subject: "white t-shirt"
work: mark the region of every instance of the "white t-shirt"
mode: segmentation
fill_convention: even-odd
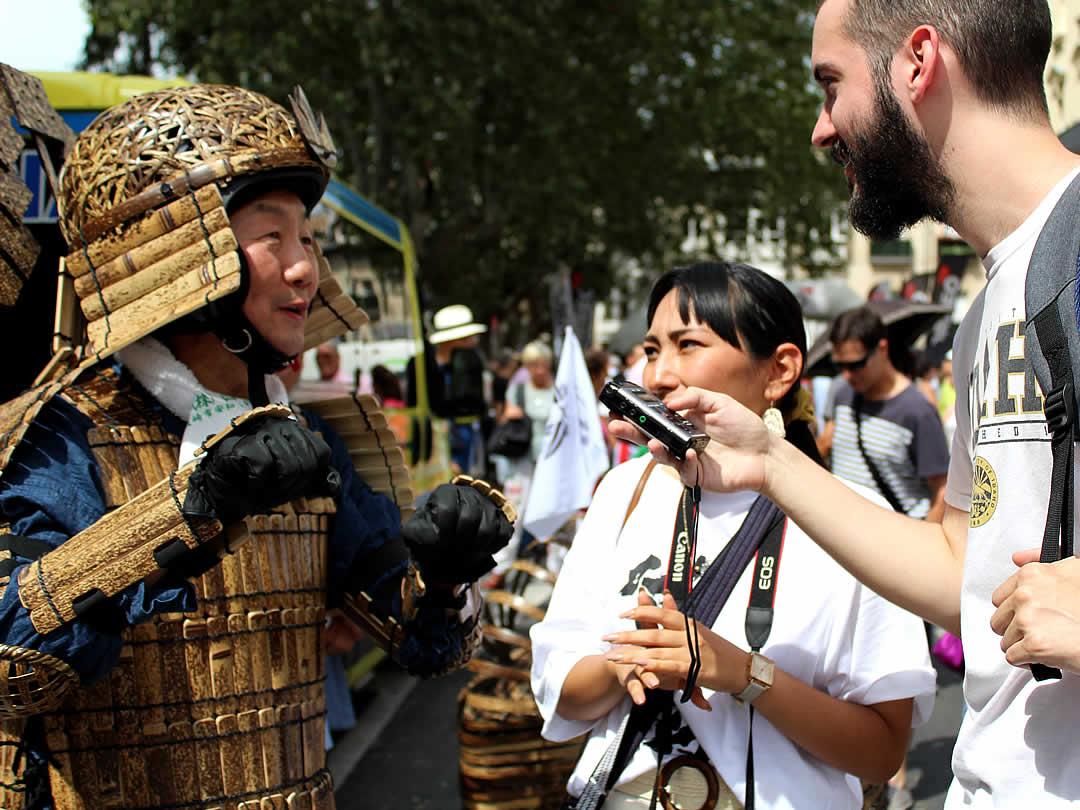
[[[593,724],[569,720],[555,713],[566,675],[581,658],[609,650],[602,635],[634,626],[617,615],[636,605],[639,583],[655,596],[661,592],[682,485],[662,468],[654,470],[621,536],[619,531],[634,489],[648,461],[641,457],[614,468],[602,481],[563,565],[545,619],[532,628],[533,653],[532,686],[544,721],[543,736],[561,741],[592,732],[568,784],[569,793],[578,796],[632,703],[627,695],[611,713]],[[865,704],[916,697],[913,723],[921,723],[931,712],[935,683],[922,622],[861,586],[789,521],[776,580],[775,614],[770,637],[762,651],[786,672],[835,697]],[[863,804],[858,780],[809,756],[757,714],[754,722],[755,788],[758,808],[858,808]],[[706,713],[689,703],[677,703],[684,719],[740,801],[744,796],[749,708],[727,694],[703,690],[714,710]],[[697,561],[710,563],[739,528],[756,495],[746,492],[731,494],[703,493],[700,512]],[[712,629],[747,650],[744,623],[753,575],[753,563],[744,572]],[[619,781],[623,784],[656,767],[655,752],[643,744],[631,759]]]
[[[988,281],[959,328],[953,347],[956,425],[945,497],[948,504],[971,513],[963,580],[961,616],[966,666],[964,690],[968,707],[954,751],[953,764],[955,779],[947,797],[946,808],[1053,808],[1069,806],[1080,798],[1080,749],[1075,742],[1080,723],[1080,676],[1066,672],[1062,681],[1035,682],[1028,669],[1009,665],[990,626],[993,592],[1018,569],[1010,559],[1013,552],[1040,546],[1048,507],[1052,460],[1041,395],[1031,366],[1024,360],[1025,284],[1027,269],[1037,237],[1075,172],[1064,179],[1017,230],[992,249],[984,260]]]

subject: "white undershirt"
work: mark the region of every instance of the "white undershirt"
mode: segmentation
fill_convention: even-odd
[[[118,358],[143,387],[186,425],[180,451],[179,467],[194,459],[195,451],[208,439],[226,427],[234,417],[251,410],[251,403],[246,399],[229,396],[208,390],[200,384],[191,369],[176,359],[166,345],[149,335],[117,352]],[[270,402],[288,405],[288,392],[278,375],[265,375],[265,382]]]

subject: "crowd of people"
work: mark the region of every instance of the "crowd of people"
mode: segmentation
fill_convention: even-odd
[[[807,345],[799,304],[783,284],[746,263],[701,262],[664,271],[652,287],[640,351],[615,370],[601,348],[583,359],[595,392],[615,373],[640,383],[710,439],[679,453],[620,418],[605,424],[611,470],[601,478],[567,552],[544,619],[533,626],[531,684],[549,739],[588,739],[567,786],[564,808],[860,808],[868,784],[902,781],[910,730],[930,713],[936,687],[924,622],[963,639],[966,713],[956,744],[946,808],[1064,808],[1080,801],[1080,779],[1068,741],[1080,718],[1080,564],[1073,555],[1073,383],[1040,390],[1046,332],[1026,343],[1028,266],[1048,242],[1068,240],[1074,267],[1076,225],[1057,208],[1075,204],[1080,159],[1061,144],[1049,123],[1043,77],[1052,31],[1047,0],[818,0],[810,62],[825,99],[810,140],[837,160],[850,186],[850,223],[873,238],[890,239],[926,216],[951,225],[982,258],[988,281],[959,327],[937,390],[897,368],[887,328],[866,306],[844,314],[830,327],[832,362],[838,370],[820,434],[804,373]],[[320,307],[320,255],[308,218],[333,169],[334,147],[300,92],[284,106],[238,87],[196,85],[137,96],[96,119],[68,150],[56,199],[88,325],[80,356],[0,410],[0,652],[7,674],[0,713],[0,804],[12,808],[334,806],[324,755],[329,659],[367,632],[410,672],[433,676],[463,665],[479,641],[480,583],[541,541],[510,521],[525,508],[557,393],[553,348],[542,338],[485,362],[477,349],[486,328],[460,303],[435,312],[423,361],[432,411],[446,421],[457,479],[428,492],[414,514],[392,485],[368,485],[364,472],[394,465],[362,409],[342,416],[296,405],[296,357],[312,345],[325,391],[354,391],[332,340],[359,323],[350,310]],[[375,368],[366,383],[386,405],[417,401],[416,363],[403,377]],[[1063,519],[1050,495],[1065,489]]]

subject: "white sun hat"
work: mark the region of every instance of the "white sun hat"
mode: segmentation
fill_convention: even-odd
[[[438,310],[433,317],[433,324],[434,330],[429,338],[429,343],[436,344],[480,334],[487,331],[487,326],[473,321],[473,315],[469,307],[462,305],[451,305]]]

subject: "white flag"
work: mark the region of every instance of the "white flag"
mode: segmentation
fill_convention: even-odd
[[[547,421],[543,446],[535,467],[523,520],[523,527],[540,539],[548,537],[579,510],[589,506],[597,479],[608,469],[609,463],[598,414],[597,398],[589,377],[580,345],[572,328],[567,325],[555,383],[555,401]]]

